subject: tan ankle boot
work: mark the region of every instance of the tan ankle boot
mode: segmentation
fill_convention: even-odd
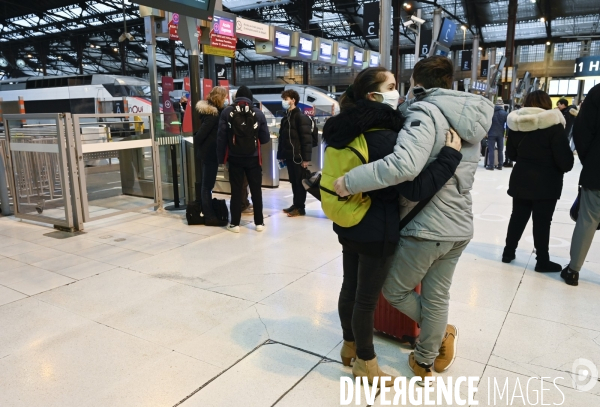
[[[357,358],[352,369],[354,377],[367,377],[369,384],[373,385],[373,381],[375,377],[379,377],[378,382],[378,386],[381,387],[381,377],[390,377],[390,380],[386,381],[385,387],[392,387],[396,377],[393,376],[382,371],[378,365],[377,358],[376,356],[375,358],[367,361]]]
[[[351,366],[352,362],[352,359],[356,359],[356,343],[354,342],[347,341],[343,340],[343,345],[340,351],[340,355],[344,366]]]

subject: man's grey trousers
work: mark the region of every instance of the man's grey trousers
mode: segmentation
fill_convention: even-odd
[[[571,270],[579,272],[581,269],[590,248],[597,228],[600,223],[600,191],[582,188],[581,193],[579,214],[573,234],[571,243],[570,254],[571,258],[569,266]]]

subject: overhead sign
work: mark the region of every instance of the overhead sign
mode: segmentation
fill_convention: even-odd
[[[364,51],[360,50],[354,50],[353,59],[353,65],[362,68],[364,60]]]
[[[151,7],[160,10],[167,10],[182,15],[209,21],[213,21],[213,13],[217,0],[135,0],[135,3],[145,6]]]
[[[487,77],[488,73],[489,64],[489,60],[482,60],[481,63],[480,73],[480,77]]]
[[[577,58],[575,63],[574,72],[575,79],[587,79],[596,77],[600,78],[600,55],[596,55],[598,56],[593,56]]]
[[[461,67],[461,71],[470,71],[472,68],[472,51],[470,50],[463,50],[462,53]]]
[[[321,39],[319,47],[319,59],[325,61],[331,61],[333,48],[333,44],[329,42],[327,42],[322,39]]]
[[[378,38],[379,36],[380,5],[379,2],[372,2],[370,3],[365,3],[363,7],[363,33],[365,38],[369,39],[374,38]]]
[[[215,34],[217,34],[229,37],[235,37],[235,26],[234,19],[218,15],[214,15],[213,20],[213,30]]]
[[[457,28],[457,23],[455,23],[451,20],[445,17],[443,20],[442,26],[439,33],[437,41],[441,44],[447,47],[451,46],[455,36]]]
[[[369,66],[372,67],[378,67],[379,65],[379,54],[374,52],[371,52],[369,59]]]
[[[312,56],[313,46],[313,39],[311,38],[299,36],[299,45],[298,54],[299,54],[303,56]]]
[[[218,80],[227,80],[227,73],[226,66],[223,64],[215,64],[215,70],[217,77]]]
[[[337,50],[337,60],[338,64],[347,64],[348,60],[348,58],[349,50],[347,46],[338,45]]]
[[[236,50],[237,38],[233,37],[234,38],[215,33],[211,33],[210,38],[210,45],[214,47],[222,48],[232,50]]]
[[[238,17],[236,19],[236,31],[237,35],[243,35],[260,39],[266,40],[270,40],[270,30],[268,25],[245,19]]]
[[[235,57],[235,50],[228,49],[224,48],[215,47],[210,45],[203,45],[203,51],[205,54],[233,58]]]
[[[169,33],[169,39],[172,40],[177,41],[180,39],[178,35],[178,30],[179,16],[176,12],[172,14],[172,18],[170,21],[168,25]]]
[[[420,58],[424,58],[428,57],[429,54],[431,49],[432,39],[432,30],[429,30],[421,29],[420,36],[420,52],[419,56]]]
[[[291,35],[291,34],[286,32],[280,31],[276,29],[275,32],[275,36],[274,45],[277,50],[286,52],[290,51]]]

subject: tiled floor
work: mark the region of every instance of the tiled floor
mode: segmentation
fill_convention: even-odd
[[[291,191],[285,182],[278,190],[265,190],[266,232],[257,234],[249,222],[237,236],[222,229],[186,225],[181,214],[130,213],[86,224],[85,233],[72,236],[38,225],[0,217],[0,407],[27,406],[184,406],[340,406],[340,376],[351,376],[351,370],[336,362],[342,336],[336,306],[342,278],[340,246],[317,202],[310,199],[306,218],[289,219],[277,210],[290,202]],[[451,291],[450,320],[461,329],[457,361],[442,377],[479,376],[478,405],[506,405],[506,400],[493,404],[493,380],[526,383],[530,376],[544,376],[548,382],[563,377],[546,392],[544,402],[570,406],[600,406],[600,384],[586,393],[574,390],[571,381],[574,360],[584,358],[600,366],[600,233],[595,239],[577,289],[565,285],[557,274],[534,273],[535,258],[529,225],[515,260],[510,266],[499,261],[512,204],[506,192],[511,170],[488,172],[479,167],[474,191],[475,237],[460,260]],[[573,223],[567,216],[581,168],[579,164],[567,177],[552,229],[551,253],[555,262],[567,263]],[[381,365],[390,373],[411,377],[406,361],[411,349],[376,334],[376,348]],[[529,405],[534,403],[530,389],[530,402],[518,396],[511,405]],[[378,395],[373,405],[385,405]]]

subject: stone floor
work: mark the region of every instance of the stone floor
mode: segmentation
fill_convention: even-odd
[[[336,299],[342,282],[341,250],[330,224],[320,211],[318,202],[311,200],[305,218],[288,219],[278,210],[291,200],[291,190],[285,182],[280,189],[264,191],[267,216],[265,233],[254,232],[250,221],[237,236],[218,228],[188,227],[180,213],[130,213],[86,224],[86,232],[73,236],[9,217],[0,218],[0,406],[121,406],[340,406],[340,377],[352,374],[337,361],[341,338]],[[487,172],[480,165],[474,189],[475,236],[459,262],[451,292],[450,320],[460,328],[457,361],[443,376],[478,376],[478,405],[507,405],[506,401],[496,404],[489,400],[494,380],[525,384],[530,376],[544,376],[548,382],[558,377],[557,386],[546,383],[544,403],[586,407],[600,405],[600,384],[586,393],[574,390],[571,378],[575,359],[584,358],[600,366],[600,234],[596,237],[577,288],[566,286],[557,274],[536,274],[530,224],[514,261],[510,266],[499,261],[512,205],[506,191],[511,170]],[[567,263],[573,224],[567,212],[575,196],[580,164],[574,170],[567,176],[552,228],[551,253],[555,262]],[[407,361],[410,348],[376,334],[376,350],[381,364],[392,374],[411,376]],[[535,393],[529,388],[530,402],[518,397],[511,405],[533,405]],[[374,405],[384,405],[378,395]]]

